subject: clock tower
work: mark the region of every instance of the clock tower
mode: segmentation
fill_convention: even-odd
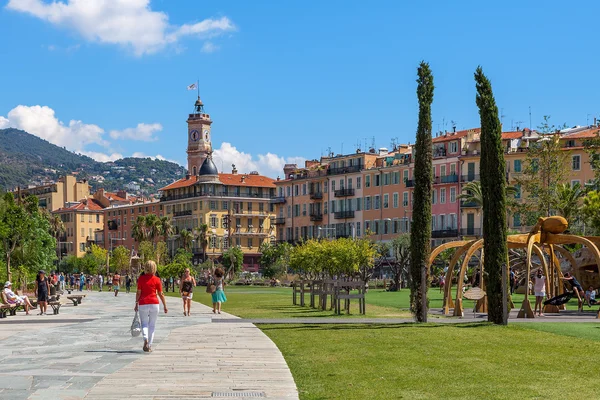
[[[188,160],[188,174],[197,175],[204,161],[212,150],[211,137],[211,126],[212,122],[209,114],[205,113],[203,104],[199,95],[194,107],[194,113],[190,114],[187,120],[188,128],[188,144],[187,148]]]

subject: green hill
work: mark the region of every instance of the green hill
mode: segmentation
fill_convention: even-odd
[[[185,175],[185,169],[179,165],[168,161],[164,161],[147,158],[126,158],[112,162],[103,163],[98,162],[87,156],[77,154],[21,130],[9,128],[0,130],[0,188],[10,190],[18,186],[26,186],[30,184],[38,184],[46,180],[56,180],[62,175],[75,173],[80,179],[88,179],[94,190],[101,187],[110,190],[124,189],[126,185],[132,182],[139,184],[140,190],[128,190],[132,193],[142,193],[147,195],[156,193],[159,188]]]

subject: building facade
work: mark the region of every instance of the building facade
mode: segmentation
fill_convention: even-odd
[[[86,180],[78,181],[74,175],[66,175],[54,183],[46,185],[27,188],[19,188],[12,192],[17,196],[19,195],[23,198],[34,194],[38,199],[40,208],[46,209],[51,212],[65,207],[67,203],[73,203],[90,196],[90,187]]]
[[[59,239],[58,247],[60,255],[73,255],[79,257],[85,255],[88,247],[96,241],[97,233],[103,229],[104,225],[104,207],[96,200],[92,198],[72,203],[67,203],[65,207],[54,211],[53,214],[58,215],[64,223],[65,232]]]

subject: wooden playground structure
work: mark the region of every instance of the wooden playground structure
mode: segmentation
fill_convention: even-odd
[[[564,293],[563,271],[561,267],[561,261],[568,264],[571,272],[584,287],[592,286],[597,289],[600,285],[600,276],[598,272],[600,264],[600,236],[582,236],[567,234],[568,222],[562,217],[555,216],[539,219],[536,225],[529,234],[508,235],[507,242],[509,249],[522,249],[525,253],[526,259],[521,262],[525,279],[525,297],[517,318],[535,318],[529,298],[531,294],[528,288],[529,281],[532,271],[532,257],[535,256],[546,277],[546,292],[549,299]],[[487,312],[487,300],[485,296],[485,276],[483,266],[483,239],[448,242],[435,248],[430,255],[429,264],[431,266],[439,254],[448,249],[456,249],[449,263],[445,278],[443,314],[463,317],[463,291],[466,273],[470,262],[473,257],[479,255],[480,281],[481,296],[476,305],[476,312]],[[579,251],[582,255],[577,259],[564,245],[582,244],[584,251]],[[564,306],[545,305],[544,313],[558,313]],[[452,296],[452,283],[455,278],[457,283],[455,300]],[[507,256],[507,277],[509,267],[511,263]]]

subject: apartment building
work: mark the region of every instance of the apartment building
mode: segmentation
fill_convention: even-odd
[[[101,204],[93,198],[89,198],[77,202],[67,203],[65,207],[54,211],[53,214],[60,216],[65,228],[65,232],[63,236],[59,238],[58,244],[61,255],[74,255],[78,257],[85,255],[88,247],[96,241],[97,232],[101,231],[104,226],[104,210]]]
[[[16,196],[20,195],[23,198],[32,195],[38,197],[40,208],[46,209],[51,212],[65,207],[67,203],[73,203],[90,196],[90,187],[86,180],[78,181],[74,175],[68,175],[59,178],[57,182],[51,184],[26,188],[19,188],[13,191]]]

